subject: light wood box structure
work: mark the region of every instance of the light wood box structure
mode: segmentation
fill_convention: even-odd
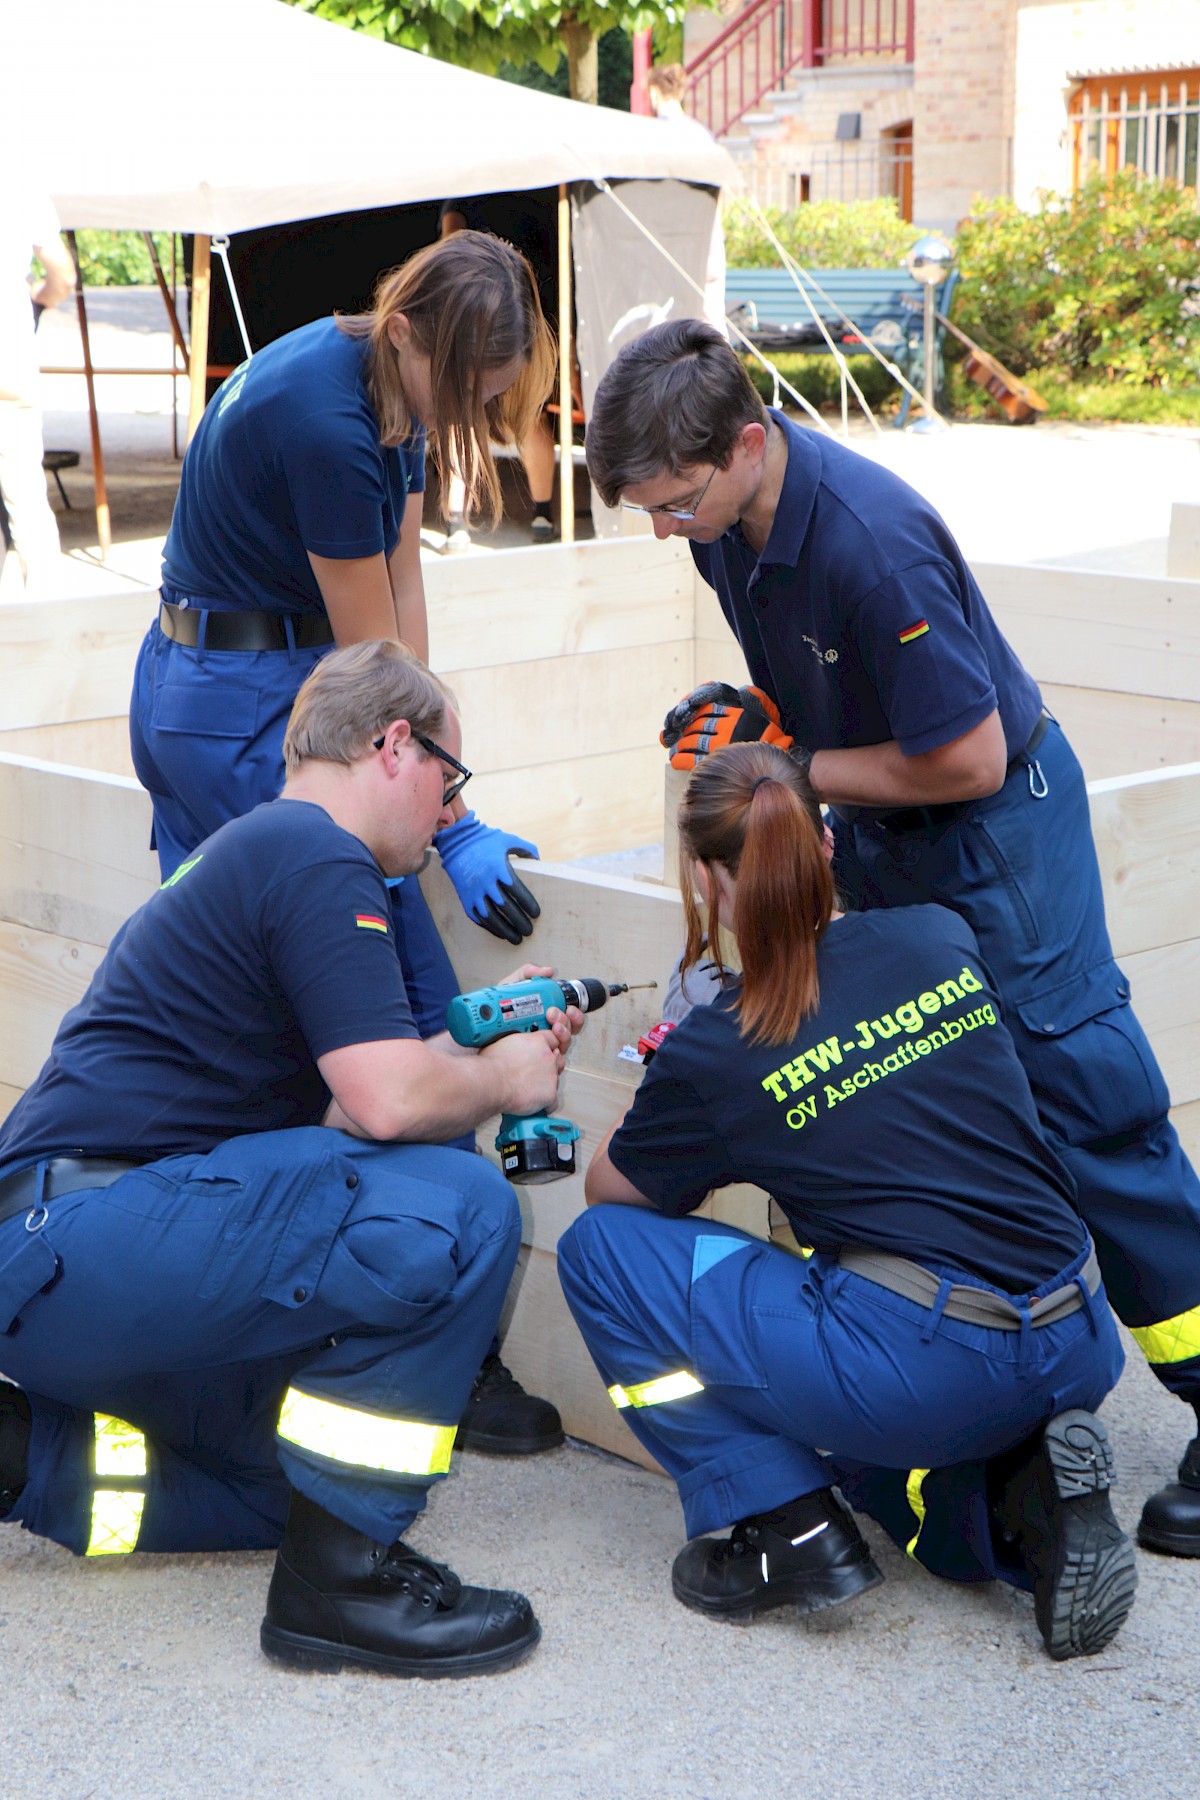
[[[655,741],[664,708],[698,679],[742,677],[738,653],[715,604],[678,546],[631,539],[566,549],[502,552],[429,571],[434,660],[460,694],[481,812],[526,833],[563,858],[654,840],[663,828],[663,760]],[[998,617],[1076,742],[1085,763],[1112,933],[1140,1014],[1164,1066],[1185,1144],[1200,1153],[1200,927],[1193,898],[1200,869],[1200,583],[999,566],[976,570]],[[79,998],[115,929],[157,884],[157,864],[148,849],[150,803],[125,768],[124,721],[134,657],[155,600],[145,595],[0,610],[0,1111],[36,1076],[63,1013]],[[554,1270],[556,1239],[583,1204],[580,1177],[521,1192],[526,1247],[511,1303],[505,1354],[526,1384],[560,1404],[569,1433],[646,1461],[604,1393],[563,1304]],[[544,909],[529,951],[567,974],[663,983],[681,943],[681,903],[673,889],[546,862],[521,869]],[[641,1071],[618,1054],[658,1017],[658,994],[616,998],[576,1042],[560,1105],[583,1129],[580,1164],[627,1103]],[[494,980],[513,964],[514,952],[467,921],[435,862],[422,878],[464,988]],[[715,1215],[766,1235],[766,1197],[738,1187],[708,1202]]]

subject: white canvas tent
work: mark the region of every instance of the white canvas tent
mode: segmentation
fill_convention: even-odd
[[[560,336],[563,341],[563,443],[569,446],[569,188],[601,179],[672,179],[717,189],[734,175],[729,156],[688,124],[675,125],[547,96],[410,53],[297,11],[280,0],[192,0],[38,0],[0,8],[0,65],[4,82],[0,167],[36,149],[39,182],[50,189],[65,228],[103,227],[195,233],[192,341],[205,348],[190,357],[192,429],[202,410],[206,371],[209,246],[212,238],[256,227],[453,195],[560,186]]]

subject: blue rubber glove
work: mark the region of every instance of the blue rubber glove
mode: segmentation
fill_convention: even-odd
[[[466,914],[490,933],[515,945],[533,932],[533,922],[540,914],[539,903],[509,865],[509,855],[539,858],[538,847],[525,839],[484,824],[471,811],[435,835],[434,843]]]

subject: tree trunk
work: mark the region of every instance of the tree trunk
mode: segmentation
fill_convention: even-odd
[[[588,26],[572,19],[564,19],[560,27],[568,58],[570,97],[574,100],[593,105],[598,104],[598,35]]]

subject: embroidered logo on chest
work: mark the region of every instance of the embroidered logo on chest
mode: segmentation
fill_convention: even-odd
[[[831,664],[838,662],[838,651],[833,648],[823,650],[814,638],[806,634],[801,634],[803,642],[807,645],[818,659],[824,663]]]

